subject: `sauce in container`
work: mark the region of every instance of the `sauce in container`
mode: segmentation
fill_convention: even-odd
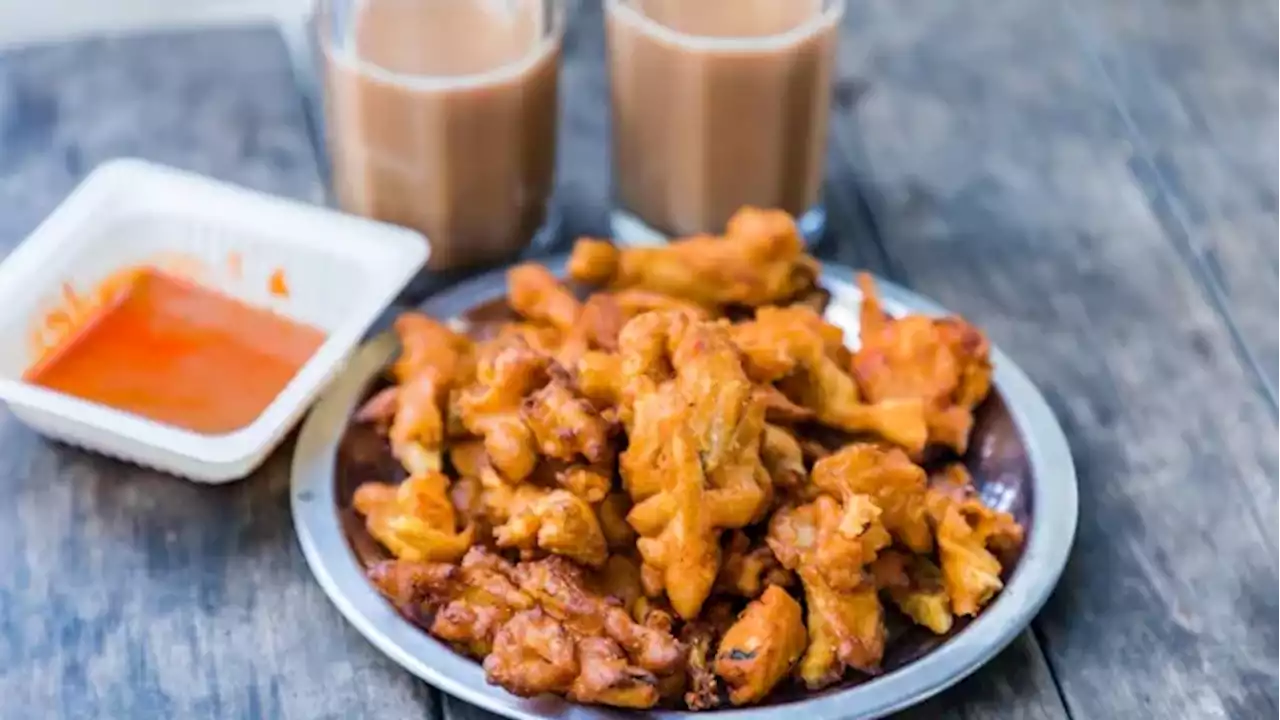
[[[243,428],[259,416],[325,341],[323,331],[241,302],[216,291],[154,269],[143,268],[137,271],[99,308],[23,374],[26,382],[184,429],[207,434],[224,434]]]

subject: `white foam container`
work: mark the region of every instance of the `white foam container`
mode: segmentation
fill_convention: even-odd
[[[0,266],[0,397],[21,421],[50,438],[201,482],[220,483],[244,477],[260,464],[344,364],[367,329],[427,260],[428,242],[417,232],[269,195],[138,160],[121,159],[100,165]],[[21,376],[34,360],[29,339],[46,313],[64,305],[63,284],[88,292],[117,270],[140,265],[174,265],[199,282],[245,302],[322,329],[327,339],[255,422],[223,436],[196,433],[26,383]],[[282,269],[289,291],[283,298],[271,293],[270,276]],[[208,378],[235,393],[235,376]]]

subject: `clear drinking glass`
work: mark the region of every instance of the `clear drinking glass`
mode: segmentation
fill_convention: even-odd
[[[556,221],[547,214],[553,186],[559,59],[564,23],[564,0],[320,0],[316,25],[324,60],[324,99],[327,136],[335,195],[343,210],[413,228],[425,234],[433,247],[428,268],[441,270],[506,260],[530,244],[554,235]]]
[[[795,215],[807,240],[817,239],[826,225],[820,197],[836,42],[845,0],[605,0],[608,59],[612,85],[614,234],[624,241],[651,242],[657,237],[722,232],[730,215],[744,204],[783,209]]]

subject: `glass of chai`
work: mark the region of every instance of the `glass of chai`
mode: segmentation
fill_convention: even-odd
[[[323,53],[325,121],[334,192],[342,210],[420,230],[432,245],[428,269],[442,270],[506,261],[528,246],[553,238],[558,227],[550,206],[554,172],[558,69],[564,23],[564,0],[320,0],[316,24]]]
[[[729,217],[743,204],[782,209],[797,217],[801,231],[810,242],[821,236],[826,218],[820,199],[836,42],[845,0],[605,0],[608,60],[611,77],[614,205],[611,220],[615,237],[631,242],[660,242],[662,237],[722,232]]]

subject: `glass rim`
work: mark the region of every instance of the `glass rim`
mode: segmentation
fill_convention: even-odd
[[[362,58],[352,49],[345,47],[338,49],[334,44],[331,23],[333,5],[339,0],[316,0],[315,11],[317,21],[315,31],[321,50],[325,57],[366,77],[415,90],[438,91],[487,86],[518,77],[550,54],[561,41],[565,30],[567,0],[539,0],[543,5],[550,7],[549,24],[542,32],[538,42],[526,53],[519,58],[483,72],[451,75],[406,73],[390,70],[378,64]],[[357,9],[371,0],[350,0]]]
[[[717,36],[693,34],[677,30],[656,20],[626,0],[604,0],[606,13],[616,13],[626,16],[645,30],[665,42],[698,52],[718,51],[725,52],[745,52],[783,48],[802,41],[812,36],[821,28],[829,24],[836,24],[845,11],[846,0],[822,0],[825,7],[804,22],[783,32],[760,36]]]

